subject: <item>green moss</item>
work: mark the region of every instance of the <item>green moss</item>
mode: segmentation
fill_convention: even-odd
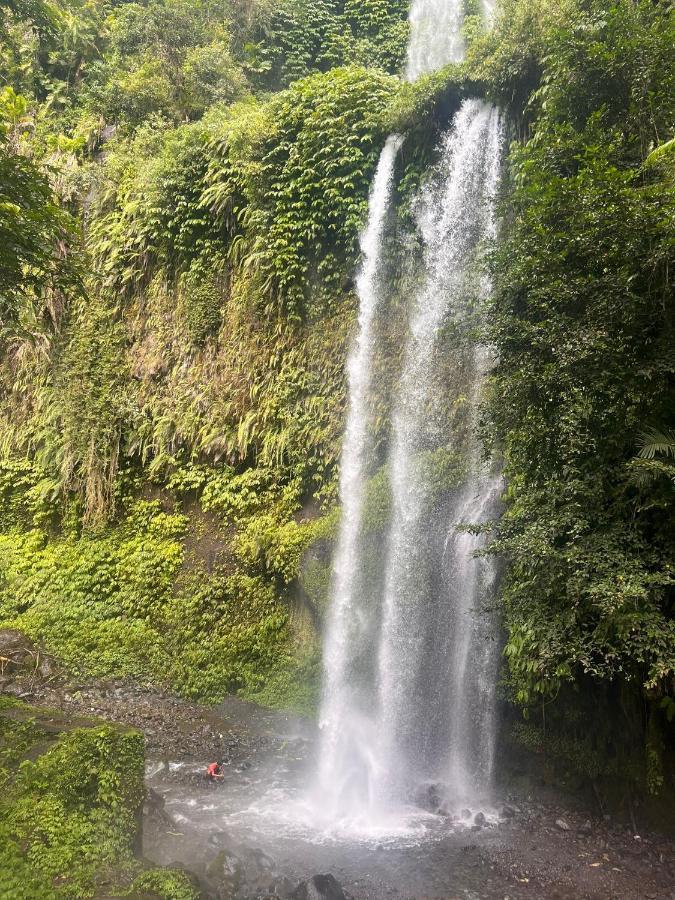
[[[91,720],[72,721],[55,711],[30,707],[15,701],[0,703],[0,735],[3,739],[0,766],[3,782],[0,797],[0,895],[8,900],[49,900],[53,898],[84,898],[113,893],[119,897],[141,885],[152,889],[155,895],[166,900],[191,900],[197,896],[184,874],[161,869],[143,873],[133,853],[140,807],[144,794],[144,742],[140,732]]]
[[[221,324],[225,290],[224,279],[200,265],[194,265],[182,279],[180,292],[181,310],[188,336],[192,345],[197,346],[203,345],[207,338],[216,334]]]
[[[13,743],[15,751],[20,747],[25,758],[10,776],[0,799],[0,894],[6,898],[94,897],[98,877],[120,866],[124,868],[133,865],[132,844],[136,831],[136,814],[143,797],[143,739],[139,733],[92,722],[91,727],[68,730],[66,725],[50,718],[47,712],[18,707],[2,713],[3,741]],[[40,752],[44,740],[52,745],[44,752]],[[26,740],[26,728],[30,728],[30,746]]]
[[[142,681],[166,684],[185,696],[217,702],[227,693],[263,683],[267,672],[274,670],[288,643],[288,611],[283,599],[283,585],[292,578],[298,558],[297,532],[304,538],[306,528],[291,522],[269,525],[266,518],[253,518],[242,532],[240,559],[233,568],[205,571],[201,564],[186,569],[186,541],[189,521],[184,515],[164,512],[159,501],[137,501],[121,524],[94,536],[51,538],[40,530],[0,534],[0,624],[19,628],[41,643],[73,672],[85,676],[130,676]],[[269,539],[269,544],[256,545],[256,538]]]
[[[150,869],[143,872],[135,878],[127,893],[134,896],[137,894],[148,895],[166,900],[196,900],[198,894],[188,876],[183,872],[167,869]]]
[[[321,660],[319,651],[310,647],[301,652],[291,649],[287,656],[281,659],[259,688],[249,688],[243,694],[247,699],[271,708],[291,710],[311,718],[316,716],[318,710],[321,678]]]
[[[303,560],[299,580],[300,585],[306,596],[320,615],[324,613],[328,606],[331,574],[331,566],[330,562],[308,553]]]

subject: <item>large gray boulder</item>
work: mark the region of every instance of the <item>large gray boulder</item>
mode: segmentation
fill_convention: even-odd
[[[292,900],[350,900],[350,895],[345,893],[337,880],[330,874],[322,874],[314,876],[308,880],[301,882],[291,895]]]

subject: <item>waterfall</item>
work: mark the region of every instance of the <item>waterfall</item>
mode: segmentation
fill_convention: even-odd
[[[475,556],[485,538],[461,526],[484,522],[494,516],[500,490],[499,478],[484,469],[475,432],[477,407],[489,355],[473,335],[489,287],[479,265],[483,245],[495,233],[493,203],[497,186],[502,135],[497,111],[476,99],[464,101],[440,147],[438,161],[413,202],[417,238],[421,247],[421,270],[411,297],[400,378],[392,387],[392,428],[386,470],[392,500],[378,568],[364,529],[365,496],[374,464],[370,435],[371,374],[377,347],[377,318],[386,313],[388,294],[384,241],[400,137],[390,136],[380,157],[370,196],[368,220],[361,238],[362,262],[357,281],[359,305],[358,333],[348,364],[349,406],[340,467],[341,524],[333,563],[330,610],[326,621],[318,781],[315,804],[324,817],[354,823],[370,822],[412,803],[429,804],[419,792],[432,787],[435,803],[468,803],[490,779],[494,741],[494,689],[497,661],[494,621],[487,610],[497,577],[491,560]],[[462,57],[462,0],[412,0],[406,77],[411,80]],[[464,460],[463,476],[435,497],[427,467],[456,451]],[[440,374],[441,362],[450,355],[455,371],[447,381]]]
[[[407,55],[406,76],[407,80],[414,81],[421,75],[435,71],[448,63],[460,61],[463,55],[464,47],[461,33],[464,5],[462,0],[413,0],[409,14],[410,32]]]
[[[493,230],[492,204],[499,172],[500,129],[497,112],[474,99],[463,103],[445,140],[437,168],[418,200],[417,219],[424,246],[424,279],[413,305],[403,371],[394,408],[391,459],[392,509],[385,574],[384,615],[380,638],[378,751],[382,781],[378,791],[394,798],[405,795],[412,783],[429,778],[441,780],[452,734],[453,746],[459,746],[456,737],[462,721],[466,745],[492,740],[487,734],[471,739],[469,733],[469,691],[463,692],[444,708],[438,703],[432,717],[428,700],[431,687],[465,680],[467,662],[460,662],[470,643],[471,616],[479,600],[477,564],[467,553],[471,543],[465,534],[450,539],[447,565],[454,571],[439,617],[434,613],[439,601],[433,575],[434,557],[429,544],[425,479],[418,455],[430,446],[428,411],[439,328],[450,319],[456,327],[471,319],[475,254],[481,243]],[[452,521],[477,521],[466,516],[480,514],[489,503],[480,490],[476,463],[472,458],[470,478],[463,494],[450,510]],[[475,402],[482,375],[478,358],[482,352],[469,341],[468,380]],[[451,615],[443,619],[443,608]]]
[[[331,592],[332,601],[327,624],[324,651],[324,691],[321,715],[322,741],[320,760],[320,782],[336,801],[344,795],[352,768],[359,770],[359,765],[349,758],[352,749],[367,746],[368,736],[357,734],[360,720],[357,700],[358,686],[358,657],[367,638],[366,617],[358,604],[362,589],[359,561],[359,543],[365,486],[368,470],[369,433],[368,404],[374,342],[373,325],[381,298],[381,271],[383,234],[389,209],[395,159],[402,140],[399,136],[393,135],[388,138],[379,160],[370,194],[368,220],[360,239],[363,260],[356,284],[359,303],[357,340],[348,360],[349,409],[342,450],[340,492],[342,512],[340,530],[334,559]]]

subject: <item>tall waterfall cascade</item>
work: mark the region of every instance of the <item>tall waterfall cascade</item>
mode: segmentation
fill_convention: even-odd
[[[394,810],[421,807],[450,810],[484,802],[492,773],[496,725],[494,693],[498,662],[497,628],[490,607],[497,577],[493,559],[478,555],[485,539],[477,525],[493,519],[498,508],[501,480],[482,461],[476,430],[481,388],[490,364],[489,352],[474,335],[490,287],[480,261],[485,245],[495,234],[494,199],[498,187],[502,136],[498,111],[478,100],[465,100],[438,148],[438,159],[413,200],[418,268],[407,302],[403,347],[390,390],[391,430],[384,459],[374,457],[372,412],[373,374],[378,347],[378,321],[386,316],[389,299],[386,236],[393,209],[395,166],[403,139],[392,134],[382,151],[371,190],[368,219],[361,238],[362,261],[357,280],[359,304],[358,330],[348,364],[349,403],[340,470],[341,522],[333,562],[330,605],[325,627],[323,692],[316,803],[326,817],[357,826],[383,820]],[[406,77],[411,80],[462,58],[462,0],[412,0]],[[376,538],[368,531],[369,486],[386,479],[387,503],[384,526]]]

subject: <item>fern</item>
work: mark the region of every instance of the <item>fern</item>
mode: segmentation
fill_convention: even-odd
[[[659,456],[675,459],[675,431],[663,431],[653,428],[643,432],[640,438],[640,449],[638,455],[640,459],[652,460]]]

